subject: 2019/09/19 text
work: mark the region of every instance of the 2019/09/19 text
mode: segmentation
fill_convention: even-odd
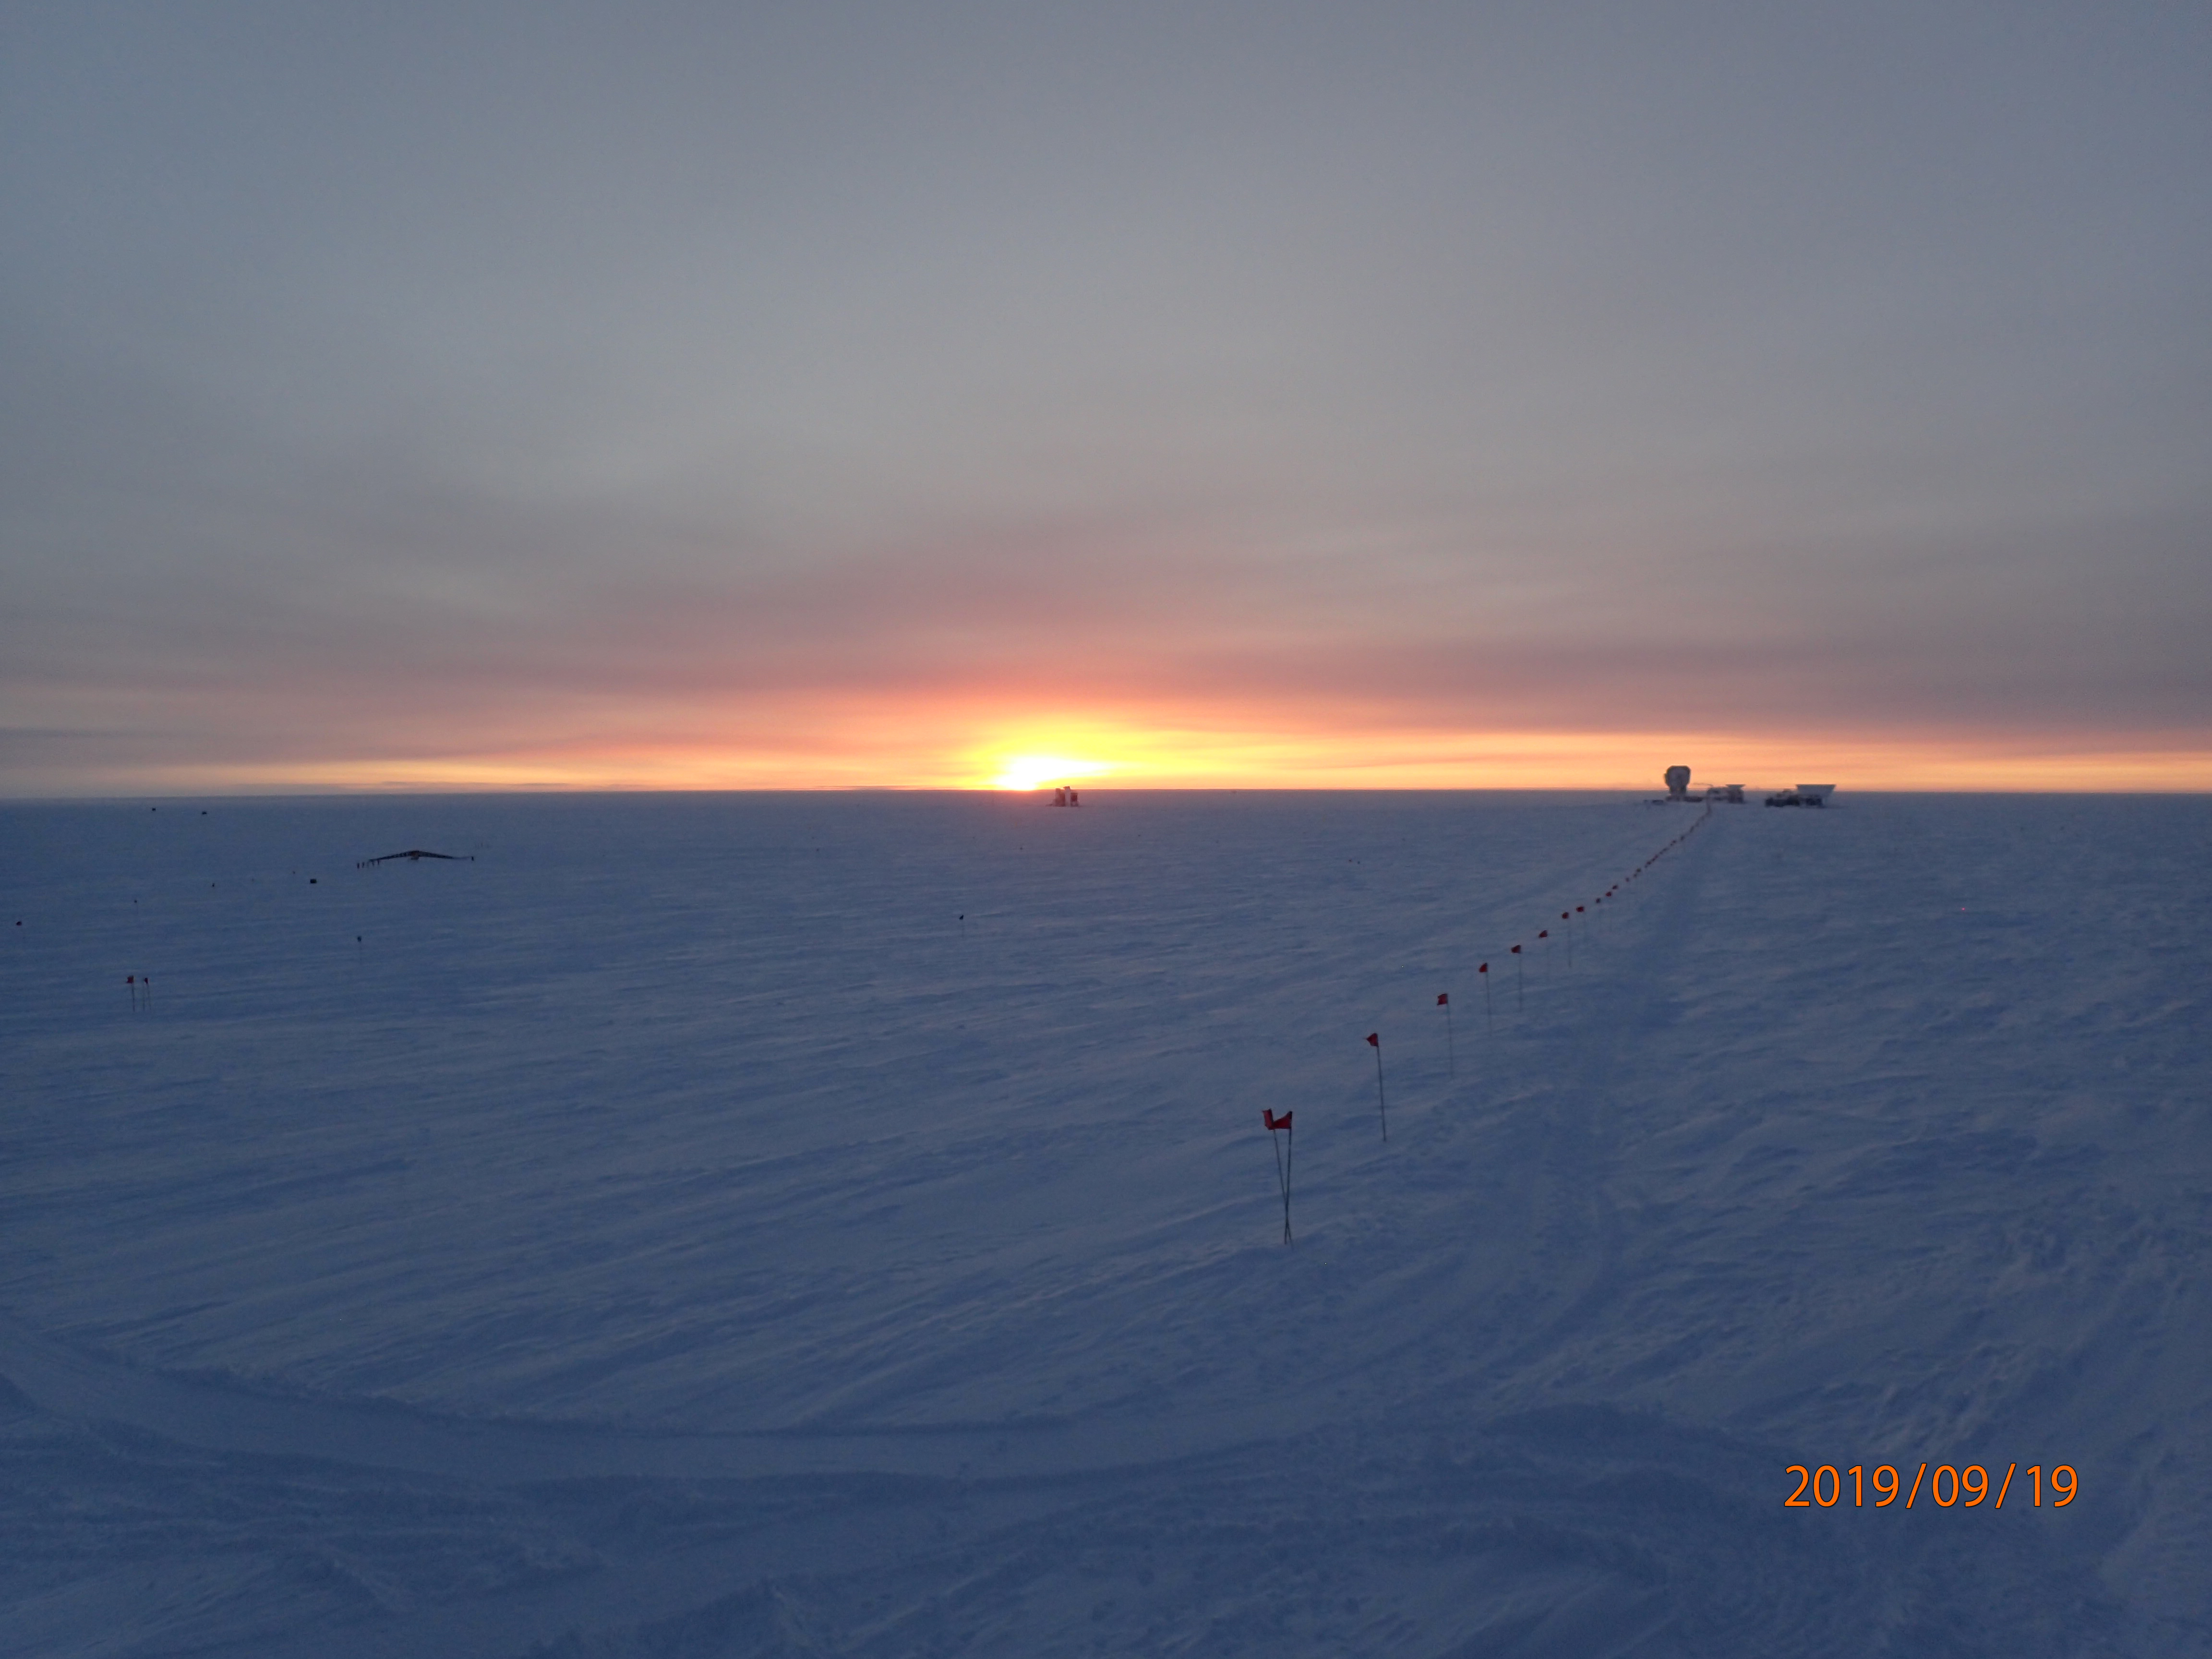
[[[1784,1507],[1888,1507],[1903,1494],[1905,1507],[1911,1510],[1924,1494],[1939,1508],[1974,1507],[1992,1497],[1990,1472],[1982,1465],[1934,1467],[1922,1462],[1906,1492],[1897,1467],[1885,1464],[1873,1468],[1789,1465],[1785,1474],[1796,1477],[1796,1489],[1784,1499]],[[2079,1476],[2072,1466],[2013,1465],[2008,1465],[1994,1493],[1995,1507],[2002,1510],[2018,1475],[2032,1507],[2044,1507],[2047,1489],[2051,1507],[2066,1507],[2079,1492]]]

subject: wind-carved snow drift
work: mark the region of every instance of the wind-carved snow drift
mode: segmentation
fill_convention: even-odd
[[[2208,1381],[2208,803],[2195,800],[1859,797],[1825,815],[1723,809],[1618,896],[1556,929],[1686,826],[1677,815],[1596,797],[1099,795],[1074,814],[997,796],[732,797],[7,809],[0,997],[0,1652],[307,1655],[2202,1653],[2212,1626],[2212,1381]],[[1791,1465],[2073,1467],[2074,1503],[1785,1509]],[[1296,1244],[1288,1248],[1262,1109],[1297,1112]],[[1525,1006],[1482,995],[1474,965],[1524,941]],[[1377,1136],[1370,1030],[1388,1046],[1391,1140]],[[476,856],[353,869],[392,845]],[[153,975],[161,1001],[134,1012],[125,976]]]

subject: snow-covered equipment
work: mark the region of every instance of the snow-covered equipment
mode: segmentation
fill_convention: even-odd
[[[474,855],[453,855],[417,848],[412,848],[404,851],[356,861],[356,868],[367,868],[397,860],[417,862],[426,859],[449,861],[474,861]]]

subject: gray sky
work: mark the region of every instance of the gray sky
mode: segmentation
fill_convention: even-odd
[[[1180,732],[1226,775],[1281,782],[1358,749],[1458,753],[1494,734],[1732,735],[1746,757],[1820,740],[1959,755],[2131,753],[2212,787],[2212,12],[2178,6],[665,6],[12,5],[0,50],[0,790],[400,781],[936,779],[1012,732]]]

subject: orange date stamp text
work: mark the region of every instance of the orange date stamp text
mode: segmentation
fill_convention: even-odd
[[[1909,1492],[1905,1491],[1898,1466],[1881,1464],[1869,1470],[1864,1466],[1788,1466],[1786,1475],[1796,1477],[1795,1488],[1784,1499],[1784,1508],[1888,1507],[1904,1492],[1904,1507],[1911,1510],[1924,1494],[1937,1508],[1975,1507],[1992,1497],[1990,1472],[1982,1465],[1936,1465],[1933,1469],[1923,1461],[1915,1473]],[[2002,1510],[2018,1475],[2031,1507],[2044,1507],[2047,1487],[2051,1507],[2065,1507],[2079,1494],[2079,1475],[2071,1465],[2021,1465],[2008,1464],[1994,1493],[1994,1508]],[[1870,1505],[1867,1498],[1869,1486],[1874,1494]]]

